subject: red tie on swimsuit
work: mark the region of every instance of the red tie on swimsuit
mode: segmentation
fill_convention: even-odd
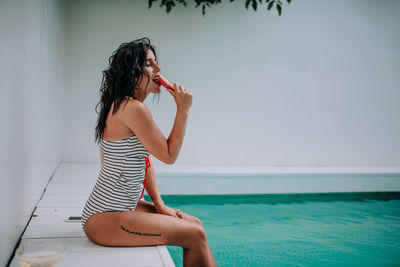
[[[148,169],[151,165],[150,160],[150,158],[149,157],[145,157],[145,178],[143,184],[144,184],[143,189],[143,190],[139,199],[141,199],[144,193],[145,188],[146,184],[147,175]]]

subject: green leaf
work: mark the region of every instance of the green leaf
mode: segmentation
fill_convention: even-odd
[[[178,0],[176,1],[186,7],[187,5],[186,1],[184,0]]]
[[[148,4],[149,4],[148,8],[151,8],[152,7],[152,3],[156,1],[157,0],[148,0]]]
[[[249,9],[250,4],[254,11],[257,11],[258,6],[263,4],[265,2],[267,5],[267,10],[271,10],[275,5],[280,17],[282,13],[282,6],[284,5],[281,3],[286,1],[284,0],[246,0],[245,5],[246,9]],[[202,10],[202,14],[205,15],[206,13],[206,9],[219,4],[222,3],[222,0],[194,0],[196,8],[200,6]],[[178,3],[186,7],[188,0],[161,0],[160,8],[164,8],[168,14]],[[148,0],[148,8],[153,7],[154,2],[156,2],[159,0]],[[286,0],[289,4],[293,0]],[[234,0],[230,0],[229,2],[234,2]]]
[[[279,16],[281,16],[282,10],[281,5],[278,4],[276,7],[278,11]]]
[[[246,0],[246,8],[247,10],[251,2],[252,6],[252,7],[254,10],[255,12],[257,9],[257,0]]]
[[[161,7],[165,5],[166,7],[166,12],[169,13],[175,5],[175,4],[174,0],[162,0],[162,2],[160,6]]]
[[[253,2],[253,5],[252,6],[255,12],[257,9],[257,4],[256,0],[253,0],[252,4]]]
[[[245,6],[247,10],[249,5],[251,1],[252,0],[246,0],[246,3]]]
[[[273,6],[275,2],[273,1],[275,0],[273,0],[268,4],[268,8],[266,9],[270,10]]]

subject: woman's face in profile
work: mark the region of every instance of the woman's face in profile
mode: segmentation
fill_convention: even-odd
[[[142,75],[140,83],[139,82],[138,87],[142,90],[146,90],[146,85],[147,87],[147,91],[154,93],[159,93],[161,92],[160,85],[159,83],[153,80],[155,78],[159,76],[160,76],[160,72],[161,70],[159,66],[157,64],[155,56],[152,50],[148,48],[147,53],[147,57],[144,69],[144,72],[149,76],[147,77],[146,75]]]

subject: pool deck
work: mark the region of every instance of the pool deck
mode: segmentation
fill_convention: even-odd
[[[47,186],[45,191],[42,197],[37,204],[32,216],[22,236],[20,246],[26,242],[39,241],[56,241],[62,243],[66,249],[63,259],[56,266],[60,267],[73,266],[77,267],[84,266],[155,266],[175,266],[166,246],[130,247],[107,247],[96,245],[87,239],[82,229],[80,222],[65,222],[65,219],[70,216],[80,216],[84,205],[89,194],[98,176],[98,166],[94,165],[69,164],[65,165],[61,164],[57,169]],[[18,267],[19,265],[14,257],[10,265],[12,267]]]
[[[227,166],[187,166],[159,165],[155,164],[159,188],[162,195],[173,195],[254,194],[290,194],[364,192],[400,192],[400,167],[303,167],[287,166],[265,167],[251,166],[247,167]],[[83,231],[80,223],[64,222],[68,216],[79,216],[99,174],[100,164],[61,163],[50,180],[41,199],[37,203],[35,210],[22,236],[20,244],[33,241],[57,241],[63,243],[67,249],[63,259],[57,266],[153,266],[175,266],[166,246],[136,247],[125,248],[119,247],[105,247],[94,244],[87,239]],[[11,267],[19,266],[14,257],[11,263]]]

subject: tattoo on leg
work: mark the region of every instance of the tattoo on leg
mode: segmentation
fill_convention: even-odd
[[[126,228],[122,225],[119,227],[124,231],[130,234],[132,234],[144,236],[161,236],[161,234],[157,234],[145,233],[135,232],[130,230]]]

